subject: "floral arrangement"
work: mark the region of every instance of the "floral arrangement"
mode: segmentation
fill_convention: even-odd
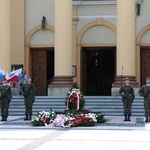
[[[48,125],[56,118],[56,114],[54,111],[53,112],[51,108],[49,112],[41,111],[43,112],[38,112],[38,113],[37,117],[31,120],[31,123],[35,126],[43,126]]]
[[[96,113],[95,116],[96,120],[97,118],[97,123],[102,123],[107,122],[107,121],[104,116],[106,115],[104,113],[103,115],[100,111],[100,113]]]
[[[72,112],[81,111],[82,111],[85,105],[85,101],[83,97],[83,93],[79,90],[79,88],[78,84],[74,84],[67,94],[67,96],[65,102],[67,108],[66,109]]]
[[[46,111],[39,112],[37,117],[35,119],[31,120],[31,123],[35,126],[52,126],[56,127],[57,126],[66,128],[67,127],[71,127],[88,126],[93,126],[97,123],[101,123],[106,122],[106,119],[105,119],[103,114],[99,113],[101,114],[88,113],[88,114],[75,115],[71,113],[68,112],[68,114],[57,114],[53,111],[52,110],[49,112],[44,112]]]
[[[89,126],[93,126],[97,123],[103,123],[107,121],[104,117],[104,114],[99,113],[93,114],[95,113],[89,113],[89,111],[84,108],[85,104],[85,100],[84,100],[82,92],[79,89],[79,88],[78,84],[74,84],[67,94],[67,96],[65,102],[67,108],[65,114],[56,114],[51,108],[49,112],[47,112],[43,111],[38,113],[37,117],[35,119],[31,120],[31,123],[35,126],[60,126],[65,128],[68,127]]]
[[[65,125],[71,127],[86,126],[94,126],[95,125],[97,121],[95,117],[95,116],[90,113],[88,114],[75,115],[69,118],[65,123]]]

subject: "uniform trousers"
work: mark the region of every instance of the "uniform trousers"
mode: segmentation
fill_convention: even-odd
[[[28,114],[32,115],[32,111],[33,101],[30,97],[26,97],[24,101],[25,107],[25,115],[29,115]]]
[[[1,115],[2,119],[7,119],[8,115],[8,112],[10,100],[6,99],[2,99],[1,102]]]
[[[145,115],[145,117],[150,117],[150,99],[145,99],[144,102]]]
[[[124,111],[124,115],[126,116],[128,116],[126,115],[131,116],[132,112],[131,113],[132,103],[133,100],[131,99],[124,99],[123,101]]]

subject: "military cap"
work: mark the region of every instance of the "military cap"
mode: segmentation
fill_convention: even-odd
[[[146,80],[150,80],[150,76],[149,78],[148,76]]]
[[[31,77],[29,76],[27,76],[27,79],[31,79]]]
[[[126,79],[125,77],[125,81],[129,80],[128,76]]]

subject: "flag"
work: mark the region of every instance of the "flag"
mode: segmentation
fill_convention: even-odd
[[[10,82],[18,82],[18,79],[22,71],[22,68],[15,70],[9,73],[8,78],[7,76],[7,80],[8,84]]]
[[[5,70],[3,68],[2,73],[3,78],[5,78]]]
[[[0,72],[0,83],[3,79],[2,72]]]
[[[2,81],[5,77],[5,72],[3,68],[2,70],[0,66],[0,81]]]
[[[2,74],[2,70],[0,66],[0,83],[3,79]]]

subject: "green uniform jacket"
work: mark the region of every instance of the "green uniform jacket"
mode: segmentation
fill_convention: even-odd
[[[29,98],[34,100],[35,98],[35,86],[32,82],[31,84],[26,83],[22,85],[21,88],[22,89],[20,89],[23,94],[25,98]]]
[[[150,99],[150,86],[146,85],[143,85],[139,90],[138,92],[140,96],[143,96],[145,100],[148,99]]]
[[[122,94],[123,99],[130,99],[134,100],[135,96],[133,87],[130,85],[124,85],[120,88],[119,92],[121,96]]]
[[[1,85],[0,88],[0,98],[1,100],[6,99],[8,99],[10,101],[12,98],[12,91],[10,86],[8,85],[5,86]]]

